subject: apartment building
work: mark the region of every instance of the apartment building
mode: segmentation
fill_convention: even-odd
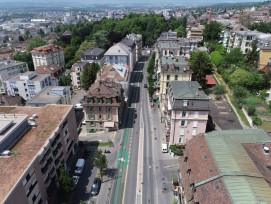
[[[69,86],[47,86],[42,90],[33,98],[28,100],[27,103],[28,106],[39,107],[45,106],[49,104],[71,104],[71,91]]]
[[[208,116],[210,108],[209,103],[210,99],[204,92],[198,82],[194,81],[174,81],[169,83],[167,97],[164,104],[165,127],[166,129],[166,139],[169,144],[184,144],[198,134],[205,133],[208,119]]]
[[[40,92],[43,88],[47,86],[51,86],[51,78],[50,74],[37,74],[33,71],[29,71],[24,73],[16,75],[17,76],[12,77],[5,81],[6,86],[7,94],[11,96],[20,96],[24,98],[26,100],[28,100],[36,96],[38,92]]]
[[[105,55],[104,57],[105,50],[101,48],[91,48],[93,49],[89,49],[84,52],[83,53],[81,57],[81,61],[84,62],[92,63],[93,62],[97,63],[101,68],[104,65],[105,61]]]
[[[51,82],[52,86],[59,86],[60,84],[60,80],[63,75],[64,75],[65,71],[65,70],[64,66],[60,66],[59,64],[52,64],[50,65],[44,66],[40,66],[36,67],[35,73],[36,72],[38,74],[50,74],[51,76]]]
[[[196,25],[194,26],[188,27],[187,30],[187,39],[188,39],[201,40],[199,41],[203,40],[203,34],[204,26],[202,25]]]
[[[215,131],[208,133],[199,135],[187,142],[184,151],[184,156],[180,158],[180,176],[181,180],[179,190],[180,199],[182,204],[193,203],[199,203],[203,204],[212,203],[230,204],[235,203],[271,203],[271,192],[270,183],[271,179],[270,166],[271,159],[270,154],[271,140],[267,133],[259,129],[248,129],[244,130],[229,130]]]
[[[84,101],[83,104],[86,124],[86,128],[87,132],[93,132],[100,131],[113,130],[118,129],[121,119],[123,102],[122,91],[121,85],[117,83],[108,80],[106,81],[97,81],[90,87],[88,91],[84,97]]]
[[[135,59],[133,58],[134,54],[131,49],[130,47],[121,43],[118,43],[109,48],[105,54],[105,61],[106,65],[117,65],[121,66],[126,67],[129,69],[129,72],[133,70]]]
[[[72,65],[71,72],[71,74],[72,84],[74,88],[82,88],[81,76],[83,71],[89,64],[89,62],[87,61],[81,61],[81,62],[79,61]]]
[[[158,66],[156,78],[155,86],[158,90],[160,104],[163,104],[166,97],[167,92],[168,88],[170,82],[175,81],[191,81],[192,75],[192,70],[190,69],[190,65],[188,60],[189,59],[182,55],[176,56],[170,55],[168,56],[162,56],[158,61]],[[163,111],[163,106],[161,106],[161,107]]]
[[[31,51],[34,65],[35,69],[39,66],[46,66],[54,64],[56,64],[64,67],[65,65],[64,54],[64,50],[62,47],[55,45],[50,44],[52,45],[47,45],[35,48]]]
[[[167,32],[163,32],[159,37],[157,40],[158,42],[167,41],[176,41],[178,40],[177,33],[178,32],[174,32],[170,30]]]
[[[261,70],[265,71],[266,68],[267,72],[271,67],[271,37],[262,37],[264,38],[259,38],[258,45],[259,52],[259,56],[258,69]]]
[[[50,203],[49,199],[54,196],[57,183],[57,169],[62,165],[66,166],[66,163],[74,153],[74,146],[78,140],[77,128],[74,108],[70,105],[50,105],[38,108],[28,107],[0,107],[1,116],[0,114],[1,132],[1,136],[0,151],[6,156],[0,156],[0,178],[1,182],[0,191],[0,203],[9,204],[17,203],[28,204],[37,204]],[[35,121],[29,119],[32,114],[37,114]]]
[[[136,48],[135,46],[136,54],[136,61],[137,63],[142,55],[142,35],[140,34],[130,33],[132,34],[127,35],[126,38],[130,39],[135,42]]]
[[[5,88],[5,84],[4,81],[11,77],[12,77],[20,73],[23,73],[28,71],[28,66],[26,62],[22,62],[11,60],[7,60],[0,62],[0,91],[1,93],[5,93],[6,92]]]

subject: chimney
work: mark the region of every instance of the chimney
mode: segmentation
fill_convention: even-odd
[[[264,154],[269,154],[269,147],[265,146],[265,142],[263,145],[263,150]]]
[[[100,88],[97,88],[97,92],[100,92]]]

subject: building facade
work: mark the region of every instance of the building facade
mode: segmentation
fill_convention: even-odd
[[[84,101],[83,103],[87,132],[94,132],[99,131],[114,130],[119,128],[119,124],[121,120],[123,102],[122,91],[121,85],[117,83],[107,80],[109,81],[96,81],[89,89],[89,90],[84,97]]]
[[[166,132],[166,138],[169,144],[184,144],[198,134],[205,133],[207,124],[209,111],[210,109],[209,102],[210,98],[206,95],[200,86],[197,81],[175,81],[169,83],[168,90],[167,99],[165,100],[164,107],[165,122]]]
[[[0,174],[0,178],[2,182],[0,197],[0,202],[6,204],[14,203],[35,204],[51,203],[49,199],[53,197],[57,188],[57,171],[61,165],[66,166],[67,162],[74,153],[74,146],[78,140],[77,128],[74,108],[71,106],[51,105],[40,108],[24,107],[20,108],[10,107],[1,107],[1,111],[6,113],[0,116],[0,121],[2,127],[6,130],[4,135],[7,141],[12,136],[7,134],[12,131],[18,135],[16,144],[8,143],[11,145],[4,148],[16,152],[17,156],[0,156],[0,166],[1,172],[6,172]],[[29,125],[29,117],[33,114],[39,115],[35,120],[35,128]],[[11,125],[6,121],[11,121],[16,125]]]
[[[136,58],[135,60],[137,63],[142,55],[142,36],[143,35],[139,34],[132,33],[128,35],[125,37],[134,41],[136,46],[135,48],[136,52]]]
[[[28,72],[21,74],[15,75],[17,76],[12,77],[5,81],[6,88],[7,90],[7,94],[11,96],[19,96],[23,97],[26,101],[36,96],[43,88],[47,86],[51,86],[51,78],[50,74],[37,74],[33,71],[28,71]]]
[[[187,28],[187,39],[188,39],[201,40],[199,41],[203,40],[203,34],[204,26],[202,25],[198,25],[196,26],[192,26]]]
[[[87,61],[80,61],[82,62],[78,62],[72,65],[71,72],[71,74],[72,84],[74,88],[82,88],[81,76],[84,69],[85,68],[89,65],[89,62]]]
[[[259,53],[259,57],[258,68],[259,70],[263,70],[266,66],[268,69],[266,70],[270,70],[271,64],[271,37],[267,37],[263,38],[260,38],[258,43]]]
[[[35,72],[38,74],[50,74],[51,76],[51,81],[52,86],[59,86],[60,84],[60,80],[61,78],[64,74],[65,70],[64,66],[60,66],[59,64],[51,64],[53,65],[41,66],[37,66]]]
[[[56,64],[64,67],[65,65],[64,54],[64,50],[62,47],[55,45],[47,45],[43,46],[35,48],[31,51],[34,65],[35,69],[39,66],[46,66],[54,64]]]
[[[16,61],[12,60],[6,60],[1,62],[0,63],[0,89],[1,93],[5,93],[6,92],[5,88],[5,84],[4,81],[11,77],[12,77],[20,73],[23,73],[28,71],[28,67],[27,63],[23,62]]]

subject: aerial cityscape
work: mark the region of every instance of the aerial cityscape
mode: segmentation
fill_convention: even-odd
[[[271,1],[248,1],[243,0],[203,1],[172,0],[162,1],[85,1],[63,0],[42,2],[35,0],[0,0],[0,183],[0,203],[10,204],[186,204],[271,203],[271,7]]]

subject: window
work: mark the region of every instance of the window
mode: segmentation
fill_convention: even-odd
[[[174,79],[177,80],[178,80],[178,75],[175,75]]]
[[[111,112],[112,110],[112,108],[110,107],[105,108],[107,109],[107,112]]]
[[[192,132],[192,136],[195,136],[196,134],[196,129],[193,129]]]
[[[195,111],[194,116],[194,118],[198,118],[199,114],[199,112],[197,111]]]
[[[89,112],[92,112],[93,111],[93,107],[89,107]]]
[[[27,91],[27,89],[24,90]]]
[[[107,120],[112,120],[112,115],[110,114],[107,115]]]
[[[99,114],[99,120],[102,120],[103,119],[101,114]]]
[[[188,112],[184,111],[182,113],[182,117],[185,117],[187,113]]]
[[[183,120],[181,122],[181,127],[186,127],[187,125],[187,121]]]
[[[184,134],[184,129],[180,129],[180,135],[183,136]]]
[[[102,103],[102,99],[100,98],[97,99],[99,105],[100,104]]]
[[[193,128],[194,128],[198,127],[198,121],[193,121]]]
[[[181,143],[182,145],[183,141],[183,137],[180,137],[179,139],[179,143]]]
[[[88,98],[87,101],[89,103],[93,103],[93,98]]]
[[[190,176],[191,170],[192,169],[188,169],[187,172],[188,176]]]
[[[88,115],[89,119],[94,120],[95,119],[95,115],[94,114],[90,114]]]
[[[98,112],[102,112],[102,107],[98,107]]]
[[[188,100],[183,100],[183,107],[188,107]]]
[[[95,122],[91,122],[90,124],[92,127],[95,126]]]
[[[111,104],[111,98],[106,98],[106,102],[107,104]]]
[[[167,80],[170,80],[170,75],[167,75]]]
[[[101,122],[99,123],[100,127],[103,127],[103,122]]]

